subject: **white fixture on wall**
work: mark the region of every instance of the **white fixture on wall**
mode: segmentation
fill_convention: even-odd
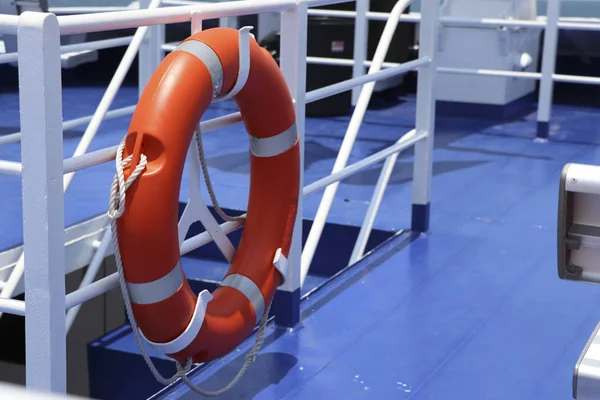
[[[439,67],[500,70],[535,71],[537,66],[541,30],[534,29],[454,26],[445,26],[440,30]],[[439,75],[437,87],[437,99],[442,101],[498,105],[505,105],[535,91],[536,81],[507,77],[462,75],[443,73]],[[494,18],[505,19],[533,20],[537,17],[535,0],[446,0],[442,8],[442,16],[449,17],[471,19]]]

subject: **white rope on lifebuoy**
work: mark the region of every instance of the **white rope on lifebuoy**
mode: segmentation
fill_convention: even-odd
[[[117,220],[124,214],[126,201],[126,191],[142,173],[146,167],[147,157],[141,153],[140,161],[128,179],[124,180],[124,168],[132,162],[132,154],[124,160],[122,158],[125,145],[124,139],[118,147],[116,157],[116,173],[111,188],[108,215],[111,222],[112,238],[120,288],[123,298],[127,315],[137,344],[144,359],[155,379],[163,385],[169,385],[180,379],[193,391],[208,397],[216,397],[230,390],[240,381],[247,369],[254,361],[264,342],[264,335],[272,302],[267,308],[260,321],[255,342],[252,348],[246,356],[244,363],[232,381],[224,387],[215,391],[207,391],[193,384],[187,375],[193,364],[191,357],[184,366],[176,360],[177,371],[171,378],[166,378],[157,370],[146,349],[132,311],[131,302],[123,271],[123,266],[119,248],[117,228]],[[208,190],[216,210],[222,218],[229,221],[234,220],[243,220],[244,217],[231,217],[224,213],[219,206],[210,181],[202,147],[200,128],[198,124],[195,133],[203,172]]]

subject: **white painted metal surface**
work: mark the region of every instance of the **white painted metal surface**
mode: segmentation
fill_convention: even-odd
[[[65,274],[75,271],[89,265],[96,252],[96,243],[100,242],[107,223],[106,215],[103,215],[70,227],[65,230],[65,257],[66,261],[65,270]],[[12,249],[0,252],[0,280],[6,280],[16,265],[19,258],[23,251],[23,245]],[[18,285],[14,294],[17,295],[24,293],[24,287],[22,283]],[[112,250],[107,254],[111,254]]]
[[[22,167],[21,163],[17,162],[10,161],[0,160],[0,174],[11,176],[20,177],[22,173]]]
[[[438,55],[438,65],[446,68],[474,70],[484,69],[493,70],[532,72],[537,70],[540,30],[536,28],[512,28],[489,26],[477,27],[456,25],[441,27]],[[495,105],[505,106],[532,93],[536,88],[536,82],[523,79],[513,79],[509,76],[476,74],[442,74],[438,79],[437,99],[444,101]],[[517,19],[521,20],[526,19],[535,20],[535,0],[447,0],[442,11],[442,16],[474,20],[488,18]],[[519,8],[515,5],[524,3],[533,3],[529,14],[519,13]],[[523,68],[521,60],[528,61]]]
[[[561,175],[558,208],[558,241],[557,245],[558,273],[560,278],[568,280],[594,284],[600,284],[600,212],[600,165],[566,164]],[[573,398],[580,400],[590,400],[598,398],[600,391],[600,323],[591,335],[575,365],[573,381]]]
[[[112,235],[110,229],[105,229],[101,242],[92,259],[79,285],[79,290],[90,285],[90,284],[94,282],[95,278],[98,273],[103,262],[108,253],[109,248],[111,244]],[[69,332],[75,320],[80,309],[80,304],[79,304],[72,308],[67,308],[66,321],[66,331]]]
[[[25,320],[26,330],[26,379],[28,388],[62,393],[66,391],[65,289],[64,204],[62,180],[63,172],[62,106],[59,24],[55,15],[25,12],[20,17],[18,36],[20,61],[19,78],[21,83],[20,100],[22,140],[23,184],[22,188],[23,196],[24,255],[27,260],[27,273],[25,277],[25,290],[27,305]],[[18,263],[16,267],[23,271],[23,263]]]
[[[17,33],[17,29],[19,22],[19,17],[14,15],[0,14],[0,34],[9,34],[14,35]]]
[[[383,71],[379,71],[375,72],[371,71],[366,75],[340,82],[317,89],[307,93],[306,98],[307,103],[313,102],[348,90],[352,88],[361,86],[361,85],[396,76],[411,71],[415,70],[429,63],[431,61],[426,58],[417,58],[419,59],[396,65]]]
[[[201,193],[201,185],[202,181],[201,174],[201,167],[198,150],[195,141],[192,141],[189,150],[190,169],[189,180],[189,199],[180,218],[178,231],[179,237],[179,244],[182,245],[191,225],[197,221],[200,221],[227,261],[232,262],[236,252],[235,248],[219,224],[210,211],[203,199]]]
[[[47,393],[38,391],[33,391],[24,387],[16,385],[4,383],[0,383],[0,398],[10,400],[83,400],[88,398],[76,396],[68,396],[64,395]]]
[[[399,153],[394,153],[385,160],[384,165],[380,174],[377,182],[361,227],[354,247],[350,257],[349,264],[351,265],[360,260],[363,256],[380,206],[386,189],[398,157]],[[396,143],[398,144],[404,139],[402,138]]]
[[[600,180],[598,176],[600,170],[599,166],[577,164],[568,164],[564,167],[561,180],[559,200],[558,243],[558,262],[559,276],[564,279],[592,283],[600,283],[600,264],[598,260],[600,256],[600,215],[598,211],[600,207]]]
[[[422,17],[419,33],[419,57],[431,59],[430,63],[419,70],[417,85],[416,123],[416,132],[425,136],[424,141],[416,142],[413,167],[413,192],[412,196],[413,214],[415,206],[429,207],[430,199],[432,172],[436,101],[435,86],[438,62],[437,52],[438,48],[439,15],[440,11],[435,1],[422,1]]]
[[[368,43],[368,33],[369,21],[366,16],[370,8],[370,0],[356,0],[356,5],[354,33],[353,66],[352,77],[357,78],[365,74],[365,69],[364,64],[367,59]],[[351,105],[355,106],[358,102],[361,89],[359,86],[352,89]]]
[[[596,400],[600,391],[600,324],[598,324],[585,346],[576,364],[574,372],[573,389],[573,397],[578,400]]]
[[[139,74],[138,79],[139,94],[141,95],[146,85],[152,74],[157,67],[164,56],[164,52],[162,46],[165,41],[165,26],[161,24],[149,26],[148,31],[144,36],[142,33],[142,40],[139,49],[139,65],[138,70]],[[139,8],[144,9],[153,9],[160,6],[162,2],[153,2],[150,0],[139,0]]]
[[[306,79],[306,66],[305,62],[307,51],[307,3],[300,2],[297,7],[281,12],[280,66],[291,93],[292,97],[295,101],[296,115],[296,125],[300,149],[300,189],[304,188],[304,159],[305,129]],[[299,196],[298,213],[296,218],[288,262],[288,276],[284,283],[279,289],[285,292],[294,293],[300,298],[301,278],[302,234],[303,212],[303,196]],[[291,314],[295,312],[299,310],[290,310]]]
[[[116,14],[110,13],[86,14],[71,16],[63,16],[59,17],[62,35],[80,33],[142,27],[151,25],[189,22],[192,12],[202,13],[202,18],[206,20],[214,18],[229,17],[267,12],[279,12],[293,8],[297,2],[292,0],[252,0],[244,2],[233,1],[220,3],[202,3],[197,5],[173,7],[151,10],[131,10],[119,12],[119,18],[115,18]],[[334,2],[342,2],[342,0],[335,0]]]
[[[584,193],[596,195],[600,195],[600,166],[579,164],[570,164],[567,173],[565,182],[566,186],[566,191],[571,192]]]
[[[305,186],[303,190],[303,195],[308,196],[346,178],[395,154],[411,146],[424,139],[426,133],[418,133],[413,129],[402,136],[400,140],[393,145],[386,148],[340,170]]]
[[[135,109],[135,106],[130,106],[122,108],[109,111],[104,115],[104,121],[118,118],[132,114]],[[63,131],[65,131],[88,123],[92,120],[93,116],[86,116],[63,122]],[[21,138],[21,132],[16,132],[6,135],[0,136],[0,145],[20,142]]]
[[[560,0],[549,0],[547,17],[548,21],[545,33],[542,58],[540,90],[538,108],[538,121],[544,123],[548,123],[550,119],[553,91],[553,85],[552,76],[555,70],[556,55],[558,39],[558,21],[560,14]]]

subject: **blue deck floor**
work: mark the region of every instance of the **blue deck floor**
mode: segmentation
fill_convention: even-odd
[[[558,280],[556,272],[556,211],[560,170],[566,162],[596,163],[600,162],[600,114],[596,109],[556,105],[548,143],[534,143],[535,114],[508,123],[454,118],[438,120],[432,200],[431,233],[409,241],[401,236],[305,301],[303,323],[292,332],[271,329],[265,347],[245,378],[225,399],[474,399],[571,399],[572,369],[579,354],[600,317],[600,288]],[[206,135],[206,149],[220,200],[228,208],[245,208],[247,162],[242,127]],[[414,124],[414,101],[410,98],[393,107],[369,111],[350,162],[389,145]],[[307,121],[306,184],[329,173],[349,118]],[[113,164],[88,170],[76,178],[67,199],[67,225],[105,211]],[[400,156],[376,224],[383,229],[410,227],[410,185],[412,153],[408,152]],[[344,182],[337,195],[330,221],[359,225],[362,221],[379,169],[374,168]],[[0,177],[2,192],[0,212],[0,249],[20,242],[21,235],[20,188],[17,178]],[[234,353],[206,369],[195,379],[210,389],[219,386],[233,376],[250,344],[245,343]],[[65,119],[91,113],[102,92],[96,88],[65,91]],[[15,95],[0,95],[0,130],[17,128],[18,113]],[[104,123],[101,134],[94,142],[93,148],[116,144],[127,127],[126,119]],[[178,385],[161,394],[161,398],[197,398]],[[0,158],[19,160],[18,145],[0,147]],[[118,106],[133,104],[136,90],[126,88],[119,95]],[[313,216],[321,196],[307,198],[305,216]],[[79,132],[72,132],[65,144],[65,154],[72,152]],[[209,113],[213,116],[230,111],[219,109]]]

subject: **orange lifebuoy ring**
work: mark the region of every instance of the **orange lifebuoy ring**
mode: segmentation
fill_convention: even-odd
[[[205,362],[219,357],[231,351],[252,332],[282,281],[282,276],[272,263],[278,249],[286,258],[290,248],[299,195],[300,157],[293,101],[283,76],[272,56],[252,39],[250,43],[250,69],[245,85],[234,97],[242,115],[250,140],[250,190],[247,214],[241,241],[226,277],[220,286],[208,297],[197,297],[192,291],[181,268],[178,232],[178,211],[179,193],[186,154],[196,127],[202,115],[215,97],[229,92],[236,82],[239,68],[238,31],[230,28],[214,28],[193,35],[184,41],[160,63],[143,92],[132,118],[125,141],[124,156],[133,155],[131,166],[137,165],[142,153],[147,157],[146,171],[128,188],[124,214],[117,221],[118,239],[124,274],[135,319],[144,337],[158,349],[180,362],[193,358],[193,362]],[[204,310],[204,318],[199,321],[194,316]],[[132,173],[133,167],[126,167],[125,177]]]

